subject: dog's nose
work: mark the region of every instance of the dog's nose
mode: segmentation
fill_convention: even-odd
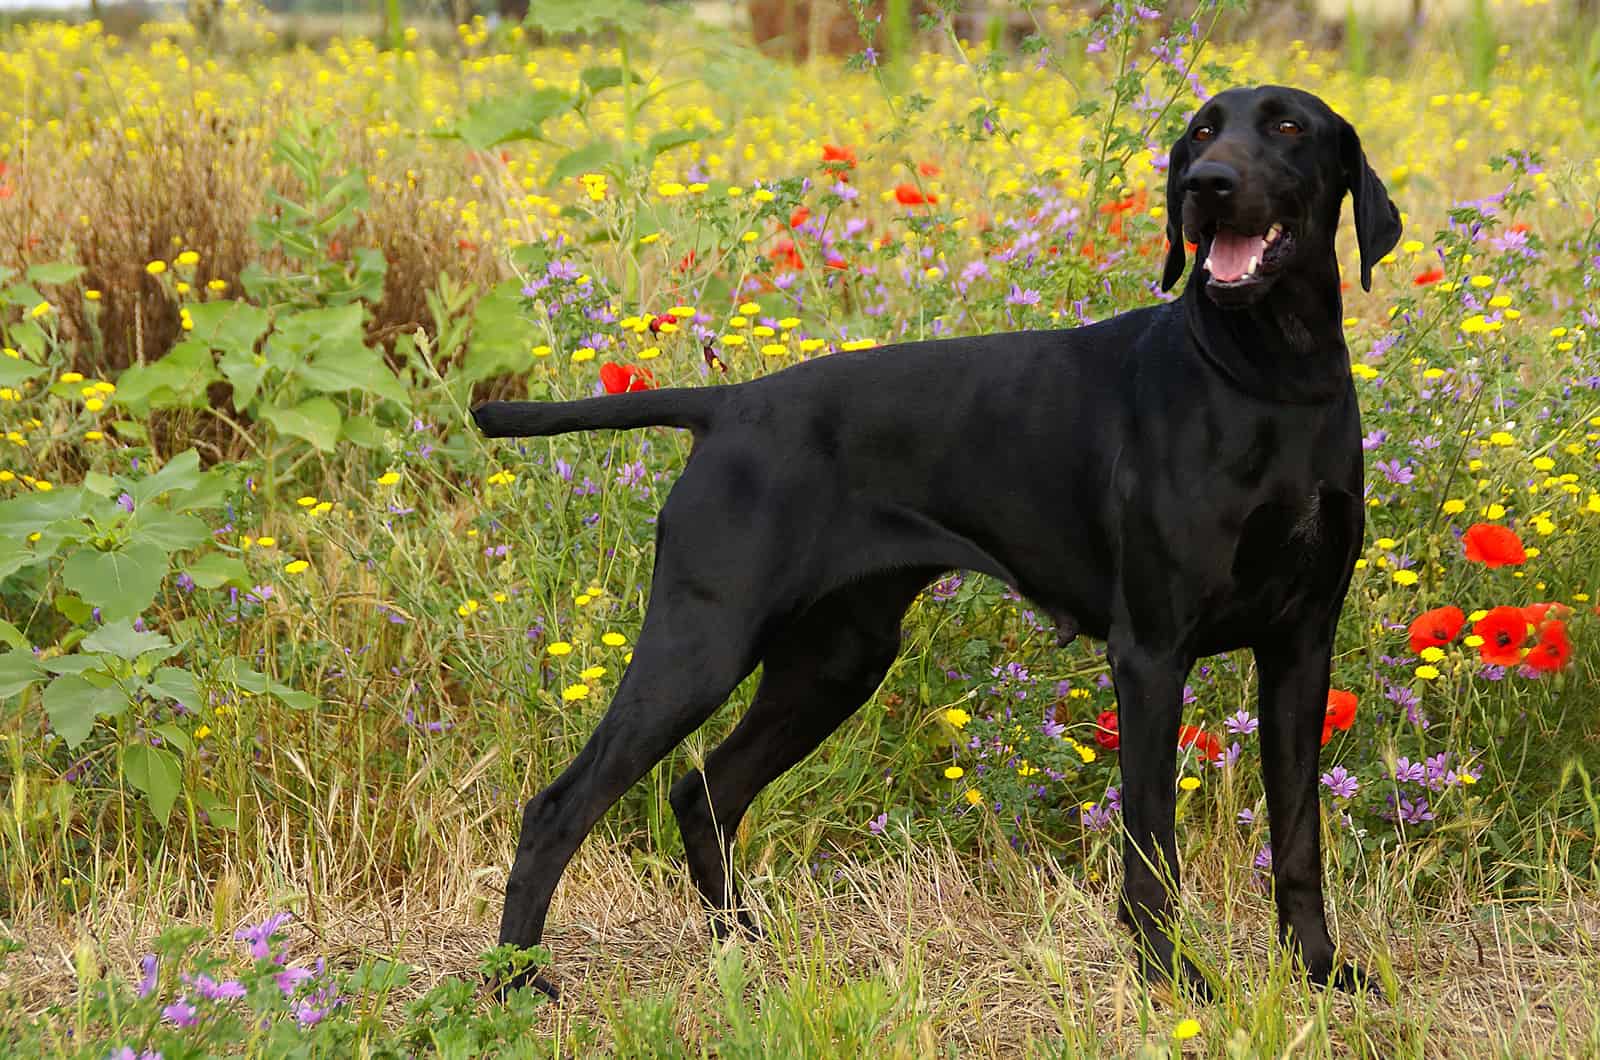
[[[1185,176],[1184,189],[1193,194],[1203,203],[1217,205],[1227,201],[1236,189],[1240,179],[1238,172],[1224,163],[1203,161],[1191,166]]]

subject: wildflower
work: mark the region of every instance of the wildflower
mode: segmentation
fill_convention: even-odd
[[[887,813],[883,812],[876,817],[869,821],[868,826],[870,832],[875,835],[883,835],[886,830],[889,818]]]
[[[1554,620],[1543,624],[1537,644],[1528,653],[1524,660],[1529,667],[1539,672],[1552,672],[1564,668],[1570,661],[1572,647],[1567,636],[1565,622]]]
[[[1181,749],[1195,748],[1204,760],[1214,760],[1221,757],[1223,750],[1216,737],[1203,729],[1192,725],[1183,725],[1180,730],[1177,746]]]
[[[955,780],[960,778],[965,775],[964,768],[957,766],[950,766],[945,768],[944,775],[947,779]]]
[[[626,644],[626,638],[621,634],[614,632],[606,632],[601,638],[603,644],[612,647],[619,647]]]
[[[195,1026],[198,1022],[198,1013],[196,1008],[183,997],[179,1000],[162,1008],[162,1016],[178,1028],[189,1028]]]
[[[564,656],[573,652],[573,647],[570,643],[562,641],[556,641],[549,644],[546,649],[547,653],[553,656]]]
[[[966,725],[971,719],[971,715],[967,712],[959,708],[949,708],[944,711],[944,717],[947,722],[955,728],[959,729]]]
[[[153,953],[148,953],[141,960],[141,975],[137,987],[138,997],[142,999],[149,996],[156,988],[158,981],[158,957]]]
[[[280,928],[292,918],[290,913],[277,913],[254,925],[248,925],[235,932],[233,939],[250,943],[250,956],[257,961],[270,957],[270,944],[273,936],[277,934]]]
[[[1249,735],[1255,733],[1259,726],[1259,721],[1246,710],[1242,708],[1237,712],[1224,719],[1224,725],[1228,732],[1237,735]]]
[[[1332,770],[1321,775],[1321,781],[1332,793],[1336,798],[1350,798],[1356,794],[1360,786],[1358,780],[1342,766],[1336,766]]]
[[[1193,1038],[1199,1034],[1201,1029],[1200,1023],[1192,1018],[1185,1018],[1176,1025],[1173,1032],[1174,1040],[1185,1040]]]
[[[1192,791],[1201,786],[1201,782],[1198,777],[1190,776],[1185,776],[1179,782],[1180,789],[1187,791]]]
[[[1501,606],[1493,609],[1474,623],[1473,634],[1484,639],[1478,650],[1482,661],[1499,666],[1513,666],[1522,661],[1524,643],[1527,637],[1529,624],[1520,609],[1512,606]]]
[[[1100,713],[1097,717],[1096,722],[1095,740],[1100,746],[1109,750],[1117,750],[1120,745],[1119,720],[1117,711],[1109,710]]]
[[[1325,745],[1329,741],[1334,730],[1347,730],[1352,726],[1357,709],[1358,699],[1353,692],[1335,689],[1330,689],[1328,694],[1321,742]]]
[[[983,800],[981,792],[974,788],[970,788],[965,791],[963,796],[969,805],[976,806],[981,804]]]
[[[564,688],[562,692],[562,697],[565,702],[573,702],[581,700],[585,698],[589,695],[590,690],[587,685],[580,683],[575,683]]]
[[[291,575],[297,574],[303,572],[309,568],[309,561],[301,560],[293,560],[285,565],[284,572]]]
[[[382,486],[392,486],[396,484],[400,481],[400,475],[396,472],[391,470],[382,475],[377,479],[377,483]]]
[[[903,183],[894,188],[894,197],[899,204],[907,206],[923,205],[937,203],[937,196],[931,193],[924,193],[913,184]]]
[[[145,271],[152,276],[158,276],[162,274],[167,270],[167,266],[166,262],[158,259],[150,262],[145,266]]]
[[[1514,531],[1496,524],[1478,523],[1469,528],[1464,535],[1465,555],[1469,562],[1480,562],[1492,569],[1504,566],[1520,565],[1526,561],[1527,555],[1521,542]]]
[[[1443,647],[1453,641],[1465,624],[1466,617],[1460,608],[1450,605],[1426,611],[1415,618],[1408,628],[1411,650],[1419,654],[1429,647]]]

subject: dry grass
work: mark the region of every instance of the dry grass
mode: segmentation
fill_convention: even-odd
[[[1273,917],[1268,896],[1250,887],[1224,891],[1216,873],[1191,873],[1187,904],[1199,953],[1215,962],[1227,985],[1221,1002],[1209,1007],[1143,993],[1132,973],[1123,933],[1114,922],[1110,891],[1001,869],[985,873],[945,845],[871,861],[841,860],[836,869],[748,881],[768,939],[738,944],[755,988],[820,980],[834,985],[871,976],[907,996],[923,1042],[960,1056],[1014,1056],[1065,1036],[1067,1054],[1129,1055],[1145,1043],[1162,1043],[1178,1015],[1193,1014],[1209,1027],[1236,1027],[1248,1044],[1269,1041],[1274,1027],[1288,1028],[1294,1055],[1412,1055],[1422,1041],[1429,1057],[1583,1055],[1600,1023],[1600,903],[1590,894],[1546,905],[1456,902],[1425,910],[1397,895],[1331,893],[1337,932],[1368,965],[1391,964],[1400,989],[1395,1003],[1308,991],[1288,979],[1269,942]],[[302,889],[296,882],[314,870],[284,863],[243,880],[231,875],[210,891],[178,887],[97,895],[90,909],[66,921],[24,911],[7,929],[24,947],[0,973],[0,989],[36,1011],[75,994],[74,949],[87,944],[103,964],[129,972],[154,936],[177,920],[222,931],[285,907],[295,909],[294,958],[326,957],[337,967],[381,957],[414,966],[402,999],[419,996],[446,975],[474,976],[478,955],[494,943],[501,869],[479,868],[418,877],[384,896]],[[719,980],[699,905],[677,866],[658,860],[632,861],[612,842],[595,842],[579,855],[558,894],[548,939],[565,997],[536,1031],[559,1040],[583,1021],[605,1029],[628,998],[678,995],[678,1032],[689,1042],[704,1041],[718,1018]]]

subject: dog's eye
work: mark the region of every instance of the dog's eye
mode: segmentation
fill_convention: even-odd
[[[1197,127],[1193,130],[1192,137],[1195,141],[1200,142],[1208,141],[1214,138],[1216,134],[1215,127],[1208,125],[1202,125]]]
[[[1298,136],[1303,130],[1300,124],[1291,120],[1281,120],[1276,125],[1276,131],[1281,134],[1291,136]]]

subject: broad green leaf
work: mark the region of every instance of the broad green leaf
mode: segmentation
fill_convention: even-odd
[[[69,748],[76,749],[88,736],[97,717],[111,717],[121,714],[130,704],[120,687],[113,684],[102,687],[77,674],[67,674],[56,678],[44,690],[43,701],[52,729],[63,737]]]
[[[456,377],[469,382],[477,382],[503,374],[524,372],[532,361],[527,325],[523,314],[519,280],[501,282],[480,299],[473,311],[471,338]]]
[[[222,355],[217,362],[221,370],[233,389],[233,403],[236,411],[243,411],[253,403],[270,367],[263,355],[240,352],[230,352]]]
[[[226,502],[228,492],[235,484],[234,472],[218,468],[213,468],[202,473],[200,481],[190,488],[173,492],[166,500],[172,511],[185,512],[219,508]]]
[[[88,624],[94,615],[92,607],[75,594],[63,592],[56,594],[53,604],[54,609],[76,625],[82,626]]]
[[[165,357],[146,365],[134,365],[125,370],[117,381],[117,400],[132,412],[145,415],[150,409],[172,408],[201,408],[207,404],[207,387],[221,379],[209,349],[204,343],[185,341],[174,346]]]
[[[384,448],[389,440],[389,433],[371,417],[362,415],[349,417],[341,426],[341,436],[364,449],[375,450]]]
[[[221,552],[209,552],[187,566],[186,571],[198,587],[206,589],[213,589],[225,584],[231,584],[242,589],[249,589],[252,584],[245,564],[237,557]]]
[[[58,262],[56,263],[43,263],[30,266],[26,273],[28,280],[34,283],[48,285],[59,285],[71,283],[80,277],[86,270],[84,266],[72,263]]]
[[[166,723],[155,726],[155,731],[169,744],[176,747],[185,755],[192,754],[195,746],[194,742],[190,735],[173,723]]]
[[[291,708],[304,710],[316,708],[317,699],[308,693],[284,685],[249,667],[234,657],[222,661],[215,672],[220,680],[231,683],[248,692],[256,694],[270,694]]]
[[[143,653],[161,648],[169,647],[172,643],[165,635],[152,631],[136,631],[130,621],[123,620],[105,625],[86,636],[80,644],[81,651],[107,653],[131,662]]]
[[[269,407],[261,410],[260,416],[283,434],[304,439],[323,452],[332,452],[336,447],[341,425],[341,414],[334,402],[325,397],[314,397],[291,409]]]
[[[613,65],[585,67],[580,73],[580,80],[588,89],[592,95],[604,90],[621,86],[624,79],[624,73],[621,67]],[[635,72],[629,72],[633,84],[643,84],[643,79]]]
[[[380,352],[362,347],[359,351],[318,356],[313,362],[297,370],[296,376],[314,390],[324,393],[354,391],[372,394],[391,401],[409,412],[411,396],[386,365]]]
[[[200,482],[203,474],[200,469],[198,452],[190,448],[171,458],[156,472],[133,484],[129,491],[137,506],[169,491],[190,489]]]
[[[123,775],[135,789],[146,795],[159,822],[165,827],[181,787],[181,771],[177,758],[169,752],[143,743],[135,743],[125,749],[122,759]]]
[[[589,172],[596,171],[617,160],[619,156],[616,146],[608,140],[597,139],[563,156],[553,167],[549,179],[552,184]]]
[[[531,6],[524,24],[557,36],[600,33],[610,29],[628,33],[639,33],[649,29],[649,9],[638,0],[540,0]]]
[[[297,365],[315,354],[342,355],[364,350],[365,309],[356,302],[346,305],[297,311],[279,318],[268,342],[268,359],[289,354],[286,364]]]
[[[27,283],[19,283],[5,288],[0,294],[0,300],[6,304],[18,308],[29,309],[46,299],[35,287]]]
[[[0,619],[0,643],[6,644],[19,651],[26,652],[30,651],[31,646],[19,628],[5,619]]]
[[[703,139],[709,133],[706,129],[697,126],[691,129],[682,129],[668,130],[652,136],[646,146],[646,161],[652,160],[657,156],[671,149]]]
[[[484,150],[500,144],[520,140],[538,140],[541,135],[541,127],[544,122],[571,109],[574,101],[567,92],[547,87],[528,92],[479,101],[469,106],[467,115],[457,122],[450,133],[476,150]]]
[[[0,386],[16,388],[26,381],[44,375],[47,368],[24,359],[0,355]]]
[[[180,551],[193,548],[210,540],[211,534],[205,522],[193,515],[177,513],[153,506],[137,508],[129,524],[130,540],[153,544],[168,552]]]
[[[254,354],[257,340],[267,333],[267,310],[239,299],[223,299],[189,306],[189,318],[196,326],[189,331],[189,340],[202,343],[223,354]]]
[[[111,675],[107,670],[106,661],[94,653],[75,653],[52,656],[40,660],[40,665],[51,674],[75,674],[96,673],[109,679]]]
[[[43,531],[49,525],[59,521],[77,519],[83,514],[86,497],[83,491],[75,488],[64,488],[42,493],[36,492],[0,502],[0,538],[24,538],[31,533]]]
[[[23,646],[14,650],[0,654],[0,699],[5,699],[16,695],[34,683],[42,679],[46,673],[32,653]]]
[[[193,674],[185,669],[167,666],[157,669],[146,683],[146,691],[156,697],[173,700],[192,710],[198,710],[202,704],[201,697]]]
[[[167,572],[168,560],[166,552],[151,543],[131,542],[116,551],[101,552],[85,548],[70,555],[62,567],[63,583],[87,602],[101,610],[101,619],[106,622],[135,617],[149,606],[155,597]]]

